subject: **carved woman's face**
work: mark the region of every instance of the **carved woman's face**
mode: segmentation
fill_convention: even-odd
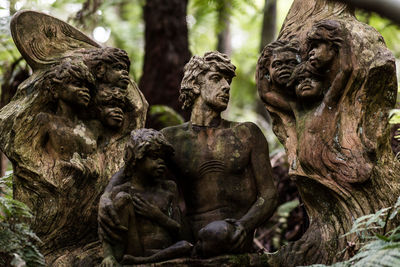
[[[331,44],[327,42],[315,42],[311,45],[311,49],[308,54],[309,58],[308,60],[315,69],[319,70],[323,70],[329,67],[329,65],[335,57],[336,53],[335,49],[333,48],[332,44]]]
[[[56,98],[57,97],[67,103],[73,105],[81,106],[86,107],[89,103],[91,98],[89,89],[86,87],[85,83],[81,80],[76,79],[71,81],[66,84],[60,86],[59,91],[58,89]]]

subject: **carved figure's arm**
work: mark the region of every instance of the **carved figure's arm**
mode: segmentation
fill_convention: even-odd
[[[181,225],[176,221],[167,215],[162,212],[157,206],[149,202],[144,199],[139,195],[135,195],[133,196],[132,197],[133,203],[135,207],[135,212],[156,222],[161,226],[165,228],[174,234],[176,234],[179,232]]]
[[[292,110],[289,103],[289,100],[285,99],[282,95],[274,91],[270,91],[266,93],[262,97],[266,104],[268,104],[274,107],[287,112],[292,112]]]
[[[122,241],[121,238],[120,231],[125,231],[129,230],[126,227],[122,226],[118,215],[112,202],[111,193],[114,187],[123,183],[123,177],[124,168],[121,168],[117,173],[113,175],[103,194],[100,199],[99,204],[98,214],[99,230],[99,235],[101,239],[118,241]]]
[[[242,218],[238,220],[238,223],[243,226],[246,232],[250,233],[273,214],[277,204],[277,192],[273,180],[272,169],[270,164],[268,144],[261,130],[255,125],[249,122],[248,126],[252,135],[252,148],[250,161],[252,166],[255,181],[257,188],[257,198],[247,213]]]
[[[353,69],[351,50],[348,42],[346,38],[343,42],[339,50],[339,62],[338,66],[339,70],[337,74],[331,84],[331,86],[324,98],[325,104],[329,106],[335,105],[340,99],[349,79]]]

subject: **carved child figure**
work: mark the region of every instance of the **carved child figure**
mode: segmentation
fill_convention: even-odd
[[[95,109],[99,118],[103,125],[113,129],[118,129],[122,126],[124,117],[125,99],[127,92],[127,88],[130,82],[129,73],[130,61],[126,51],[116,48],[107,47],[102,49],[94,49],[87,52],[88,57],[86,61],[96,79],[97,94],[94,100],[96,108]]]
[[[294,69],[300,62],[300,52],[298,46],[298,44],[285,41],[275,41],[264,48],[263,52],[258,64],[259,68],[258,75],[263,76],[258,78],[262,80],[259,87],[259,93],[265,103],[279,110],[292,111],[288,101],[294,99],[294,92],[286,85]]]
[[[49,72],[45,76],[44,80],[45,86],[52,95],[53,102],[49,104],[49,112],[41,112],[36,116],[41,134],[41,138],[40,145],[44,146],[44,149],[55,158],[59,158],[63,160],[69,161],[73,154],[78,151],[84,156],[92,153],[96,148],[96,140],[80,119],[80,116],[89,104],[94,90],[94,78],[90,73],[88,67],[79,59],[66,59],[57,65]]]
[[[173,155],[173,149],[161,133],[151,129],[140,129],[131,132],[131,140],[125,150],[125,166],[113,176],[119,176],[125,183],[112,188],[111,182],[106,189],[119,217],[122,226],[127,228],[127,232],[121,232],[120,243],[114,244],[103,234],[104,259],[101,266],[105,267],[114,266],[119,262],[127,264],[145,263],[159,261],[190,254],[193,245],[185,241],[174,243],[180,233],[180,212],[177,202],[178,193],[176,183],[163,177],[166,170],[165,159]]]

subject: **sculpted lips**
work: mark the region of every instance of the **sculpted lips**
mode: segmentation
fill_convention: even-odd
[[[290,70],[286,69],[283,70],[278,73],[278,77],[282,79],[282,78],[286,79],[284,78],[289,78],[291,74]]]
[[[122,76],[120,80],[118,81],[118,85],[121,87],[127,87],[128,85],[130,80],[128,76]]]
[[[121,122],[123,119],[123,113],[122,109],[121,109],[117,107],[118,108],[113,108],[112,111],[109,112],[109,116],[113,118],[116,121]]]
[[[300,91],[305,91],[310,90],[312,89],[311,84],[310,82],[303,82],[299,87]]]
[[[228,103],[229,101],[229,95],[220,95],[217,97],[223,101],[223,102]]]
[[[88,103],[90,100],[90,96],[89,92],[85,90],[80,90],[78,94],[80,98],[84,100],[85,103]]]

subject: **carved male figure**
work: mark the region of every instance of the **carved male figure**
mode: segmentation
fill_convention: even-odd
[[[103,267],[114,266],[116,261],[133,264],[159,261],[188,254],[193,246],[184,240],[174,244],[180,230],[180,212],[177,202],[178,193],[175,182],[164,178],[166,168],[165,159],[172,156],[174,150],[161,133],[150,129],[132,130],[130,143],[126,146],[125,157],[125,166],[115,174],[123,184],[114,187],[108,186],[105,194],[109,194],[122,224],[127,229],[127,233],[121,232],[120,238],[121,242],[114,244],[110,243],[108,239],[103,239],[104,254]]]
[[[227,108],[229,97],[230,83],[235,74],[235,67],[226,55],[216,52],[209,52],[202,57],[194,56],[185,67],[185,74],[182,82],[180,99],[183,103],[183,107],[192,111],[190,121],[179,126],[166,128],[162,130],[167,140],[171,143],[175,150],[175,154],[171,162],[171,167],[183,192],[184,199],[186,204],[186,215],[190,222],[192,232],[196,241],[202,228],[214,221],[224,220],[232,226],[227,228],[231,246],[220,253],[246,252],[251,250],[254,230],[262,223],[270,217],[276,206],[276,190],[273,183],[268,151],[268,145],[262,133],[257,126],[252,123],[239,123],[227,121],[221,118],[221,112]],[[100,220],[104,222],[108,222],[106,217],[110,217],[112,207],[107,199],[102,197],[99,208]],[[202,241],[210,245],[227,247],[217,241],[206,242],[210,239],[217,240],[211,235],[204,235]]]
[[[201,229],[213,221],[224,220],[233,225],[228,232],[231,237],[231,247],[223,252],[227,253],[250,251],[255,228],[271,216],[276,204],[276,190],[273,183],[268,153],[268,145],[263,135],[257,126],[252,123],[239,123],[227,121],[221,118],[221,113],[228,107],[230,84],[235,74],[235,67],[226,55],[216,52],[209,52],[202,57],[194,56],[185,67],[185,73],[181,84],[180,99],[183,103],[183,108],[191,110],[191,117],[189,122],[179,126],[166,128],[162,131],[176,151],[173,161],[174,172],[182,189],[186,205],[187,214],[193,234],[196,240]],[[208,238],[204,236],[203,241]]]

